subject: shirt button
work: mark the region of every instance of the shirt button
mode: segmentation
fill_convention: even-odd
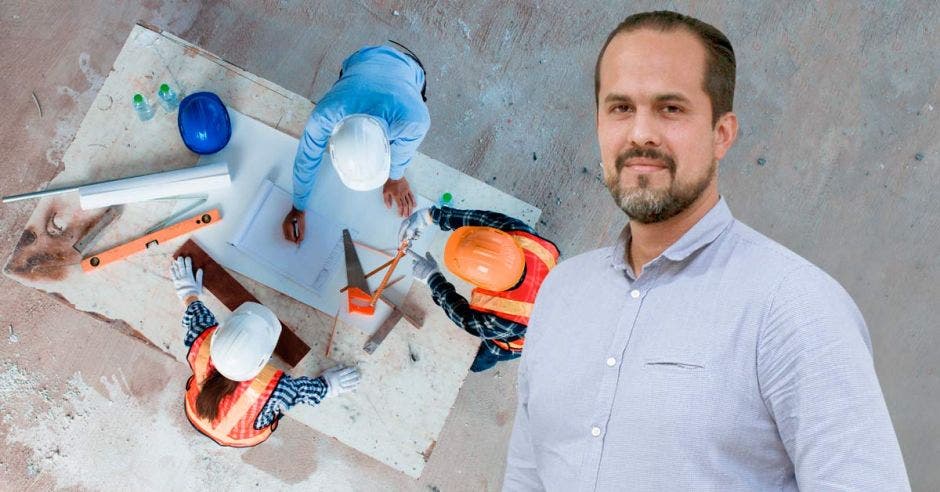
[[[616,359],[613,357],[611,357],[606,360],[606,364],[610,367],[613,367],[616,363]]]
[[[599,427],[595,426],[591,428],[591,432],[592,436],[596,437],[600,436],[601,432],[601,430]]]
[[[639,297],[640,295],[640,291],[635,289],[630,292],[630,296],[635,299]]]

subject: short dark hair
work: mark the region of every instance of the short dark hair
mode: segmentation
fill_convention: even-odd
[[[595,101],[599,105],[600,69],[601,61],[606,50],[613,38],[620,34],[646,28],[667,32],[683,28],[697,36],[706,49],[706,70],[703,89],[709,96],[712,106],[712,120],[713,126],[721,115],[732,111],[736,71],[735,55],[731,43],[723,33],[713,26],[697,19],[679,13],[668,11],[654,11],[635,14],[628,17],[610,33],[598,56],[595,68]]]

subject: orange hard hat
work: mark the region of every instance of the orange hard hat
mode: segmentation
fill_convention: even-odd
[[[478,287],[493,291],[504,291],[516,285],[524,273],[525,261],[523,250],[510,235],[503,231],[491,227],[465,226],[455,230],[448,239],[444,252],[444,262],[446,267],[458,277]]]

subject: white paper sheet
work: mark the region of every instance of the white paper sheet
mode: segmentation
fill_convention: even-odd
[[[199,194],[228,187],[231,183],[227,162],[217,162],[213,164],[139,176],[83,186],[79,188],[80,205],[83,210],[169,197],[190,194]]]
[[[341,237],[344,226],[315,211],[307,212],[305,219],[305,240],[298,245],[283,238],[282,225],[285,209],[291,209],[292,195],[269,180],[264,180],[260,186],[257,196],[242,218],[242,223],[232,240],[231,244],[254,259],[269,266],[275,271],[322,297],[326,294],[324,290],[343,265],[344,254]]]

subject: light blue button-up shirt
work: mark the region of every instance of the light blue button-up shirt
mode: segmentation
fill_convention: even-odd
[[[316,105],[302,135],[295,158],[293,176],[293,206],[299,210],[304,210],[315,181],[325,148],[335,126],[346,116],[356,114],[369,114],[385,123],[390,142],[391,160],[390,179],[400,179],[430,127],[430,119],[427,107],[422,99],[421,90],[425,81],[425,73],[414,60],[397,50],[387,46],[364,47],[348,57],[342,64],[342,76]]]
[[[557,265],[542,286],[532,314],[519,373],[519,404],[508,456],[504,490],[612,491],[633,490],[860,490],[885,491],[910,490],[905,467],[873,365],[869,335],[859,310],[844,289],[822,270],[734,219],[723,199],[683,237],[644,267],[638,279],[624,261],[629,226],[615,246],[582,254]]]

